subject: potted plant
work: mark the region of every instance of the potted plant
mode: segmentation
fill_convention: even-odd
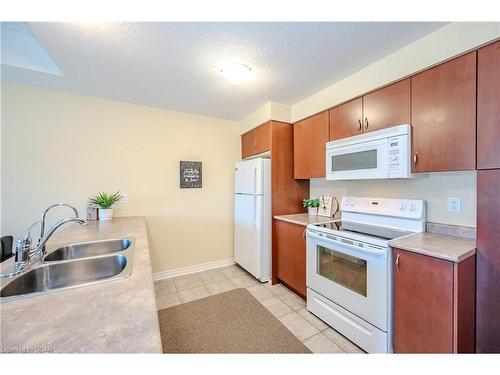
[[[316,216],[318,213],[318,208],[320,204],[320,203],[319,199],[315,199],[317,198],[313,199],[304,199],[303,202],[303,207],[307,207],[308,209],[308,214],[311,216]]]
[[[118,190],[117,192],[110,194],[103,192],[98,193],[89,199],[89,206],[98,208],[98,216],[99,220],[108,220],[112,219],[113,215],[113,206],[123,198],[123,196]]]

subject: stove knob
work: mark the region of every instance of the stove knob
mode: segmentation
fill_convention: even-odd
[[[410,209],[410,211],[415,211],[416,210],[416,206],[413,204],[411,204]]]
[[[401,203],[399,209],[402,211],[406,210],[406,205],[403,203]]]

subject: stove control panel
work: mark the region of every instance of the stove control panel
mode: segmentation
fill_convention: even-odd
[[[377,198],[359,197],[343,197],[341,203],[341,210],[344,212],[353,212],[362,214],[379,215],[415,219],[421,219],[425,217],[425,200],[405,199]]]

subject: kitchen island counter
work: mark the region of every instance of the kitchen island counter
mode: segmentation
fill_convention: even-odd
[[[48,244],[48,253],[65,244],[123,237],[135,237],[135,253],[132,274],[126,279],[112,281],[12,300],[2,301],[0,305],[1,315],[1,353],[38,352],[82,353],[161,353],[162,349],[153,283],[146,222],[144,217],[123,217],[105,221],[89,221],[87,226],[71,225],[55,234]],[[12,258],[3,263],[12,263]]]

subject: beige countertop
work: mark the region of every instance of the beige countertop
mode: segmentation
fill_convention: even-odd
[[[306,226],[309,224],[326,223],[336,220],[330,217],[318,216],[310,216],[306,213],[299,213],[301,214],[280,215],[274,216],[274,219],[283,221],[299,225]]]
[[[48,244],[48,253],[61,245],[78,242],[130,236],[135,237],[135,253],[132,273],[128,278],[44,294],[0,303],[1,321],[1,352],[40,350],[71,353],[161,353],[162,349],[152,276],[146,223],[144,217],[123,217],[105,221],[89,221],[87,226],[71,225],[55,234]]]
[[[389,244],[392,247],[442,259],[454,262],[459,262],[475,254],[476,252],[476,241],[472,239],[447,235],[425,232],[423,233],[418,233],[390,241]]]

